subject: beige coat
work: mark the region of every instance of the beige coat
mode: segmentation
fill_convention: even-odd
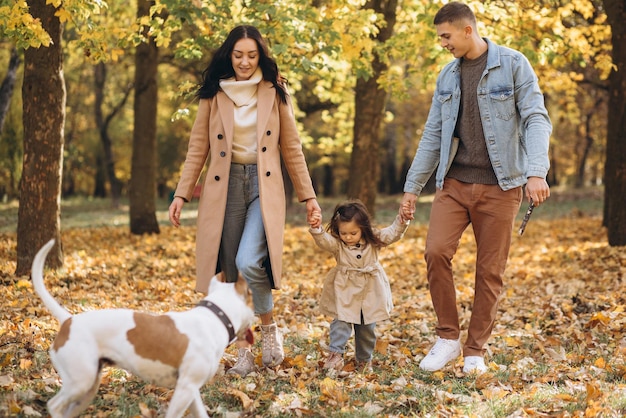
[[[339,239],[320,229],[309,229],[317,245],[321,248],[332,253],[336,260],[337,264],[328,274],[325,279],[320,300],[320,309],[322,313],[343,321],[354,324],[361,324],[361,312],[363,316],[363,324],[370,324],[389,318],[393,305],[389,280],[382,266],[378,261],[379,248],[369,245],[360,244],[356,246],[347,246]],[[397,216],[392,225],[382,229],[374,231],[386,246],[401,239],[408,226],[408,222],[403,224]]]
[[[200,100],[197,115],[191,132],[186,159],[175,194],[187,201],[191,200],[194,188],[208,160],[208,167],[202,189],[198,210],[196,248],[197,291],[206,293],[210,280],[217,272],[218,256],[226,206],[234,126],[234,104],[221,90],[214,98]],[[281,166],[281,155],[300,202],[316,197],[303,153],[290,98],[286,104],[282,103],[272,84],[266,81],[261,81],[258,88],[257,143],[258,147],[257,162],[261,211],[266,232],[271,266],[271,274],[275,288],[280,288],[281,282],[286,199]]]

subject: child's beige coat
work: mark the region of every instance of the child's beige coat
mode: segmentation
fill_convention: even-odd
[[[321,228],[309,230],[317,245],[321,248],[332,253],[338,263],[325,277],[320,303],[320,308],[323,313],[332,317],[349,323],[368,324],[388,319],[393,306],[391,291],[388,277],[378,260],[379,249],[371,245],[358,244],[354,246],[347,246],[339,239],[326,232]],[[401,239],[409,224],[403,222],[397,217],[391,226],[374,231],[386,246]],[[363,323],[361,319],[361,312],[363,316]]]

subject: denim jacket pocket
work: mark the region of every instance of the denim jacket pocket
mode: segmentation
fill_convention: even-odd
[[[499,90],[491,91],[489,94],[490,101],[492,105],[495,112],[495,117],[504,120],[509,120],[516,115],[515,104],[515,100],[514,93],[512,88],[504,88]]]
[[[441,93],[437,95],[437,100],[439,103],[441,111],[441,120],[444,121],[451,117],[452,99],[452,93]]]

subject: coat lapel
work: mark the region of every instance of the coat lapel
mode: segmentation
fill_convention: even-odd
[[[257,140],[259,144],[265,133],[266,127],[273,107],[274,101],[276,97],[276,93],[272,84],[272,83],[262,80],[259,84],[257,96]]]
[[[224,129],[224,134],[225,138],[228,142],[229,148],[230,150],[233,138],[234,132],[234,104],[228,97],[224,92],[220,91],[217,94],[217,103],[221,119]]]

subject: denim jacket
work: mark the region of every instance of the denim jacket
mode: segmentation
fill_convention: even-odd
[[[488,152],[498,182],[503,191],[524,185],[531,176],[546,178],[549,167],[548,149],[552,126],[538,83],[538,79],[526,57],[519,52],[496,44],[485,38],[488,44],[487,65],[477,88],[478,105]],[[460,77],[461,59],[456,59],[444,67],[438,77],[435,91],[423,134],[411,166],[407,174],[404,191],[418,195],[436,168],[436,187],[441,189],[444,185],[444,180],[458,148],[458,139],[453,137],[458,118],[461,99]]]

